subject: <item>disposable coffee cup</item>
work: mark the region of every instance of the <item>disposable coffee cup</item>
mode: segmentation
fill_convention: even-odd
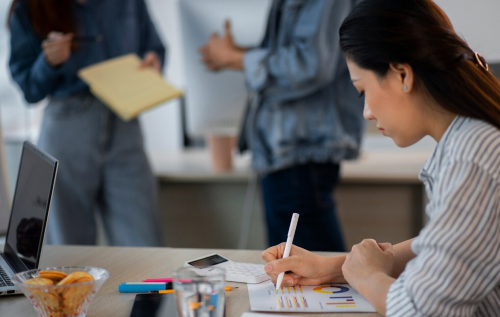
[[[207,141],[210,153],[211,160],[211,164],[213,171],[218,172],[227,172],[233,170],[233,152],[235,145],[236,138],[235,134],[230,131],[219,130],[215,130],[210,132],[207,138]]]

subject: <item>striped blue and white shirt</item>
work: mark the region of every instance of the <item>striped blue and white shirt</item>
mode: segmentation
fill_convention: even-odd
[[[408,263],[404,271],[390,288],[386,300],[387,316],[500,316],[500,130],[483,121],[458,116],[446,131],[430,158],[426,162],[419,175],[420,180],[424,183],[429,200],[425,210],[430,220],[410,246],[417,256]]]

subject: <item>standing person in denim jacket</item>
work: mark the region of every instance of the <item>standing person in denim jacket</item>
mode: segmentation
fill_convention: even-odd
[[[362,114],[363,101],[352,87],[347,67],[338,43],[338,30],[342,22],[354,6],[354,0],[275,0],[271,9],[265,37],[258,48],[246,49],[234,45],[228,21],[224,36],[213,35],[201,50],[206,67],[211,70],[232,69],[243,70],[249,90],[255,95],[246,112],[239,142],[240,150],[252,149],[252,167],[262,176],[261,183],[265,208],[269,244],[274,245],[286,239],[292,212],[300,213],[300,224],[295,234],[294,243],[302,247],[309,247],[315,250],[344,251],[344,245],[332,195],[339,180],[339,163],[345,159],[355,159],[358,155],[364,126]]]
[[[14,0],[9,19],[11,34],[11,54],[9,65],[13,79],[17,82],[29,103],[35,103],[49,96],[50,100],[44,114],[38,145],[59,159],[60,163],[47,232],[48,242],[54,244],[96,244],[96,223],[94,211],[100,212],[109,243],[115,245],[157,246],[161,244],[157,218],[157,186],[144,150],[140,126],[137,119],[124,123],[89,92],[89,87],[76,76],[79,69],[111,58],[130,53],[136,53],[143,58],[143,67],[152,67],[160,71],[165,57],[165,50],[150,18],[144,0],[64,0],[54,1]],[[89,42],[72,40],[77,36],[95,37]]]

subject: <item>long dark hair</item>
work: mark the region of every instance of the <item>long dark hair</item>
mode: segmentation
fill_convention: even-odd
[[[447,111],[455,114],[485,120],[500,129],[500,82],[480,64],[487,66],[483,57],[476,58],[475,52],[471,50],[467,43],[456,34],[450,21],[443,11],[432,0],[363,0],[345,20],[340,29],[340,45],[346,56],[362,68],[373,71],[381,77],[386,75],[391,63],[407,63],[412,67],[416,77],[417,85],[423,86],[434,100]]]
[[[9,13],[8,22],[17,4],[25,6],[31,26],[33,30],[40,40],[46,39],[48,35],[51,31],[55,31],[65,33],[71,33],[76,34],[77,29],[76,21],[71,7],[75,0],[13,0]]]

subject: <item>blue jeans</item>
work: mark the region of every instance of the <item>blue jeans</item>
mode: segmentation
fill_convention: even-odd
[[[271,246],[286,241],[288,230],[293,212],[300,214],[293,244],[309,250],[320,251],[345,251],[345,248],[339,223],[336,214],[335,202],[333,196],[334,190],[339,180],[339,165],[328,163],[311,163],[292,167],[265,175],[261,180],[261,184],[265,209],[267,225],[268,241]]]
[[[137,119],[127,122],[123,122],[99,101],[89,93],[82,93],[66,98],[53,98],[45,110],[38,145],[60,161],[47,229],[47,242],[51,244],[68,244],[91,245],[96,244],[96,228],[95,213],[100,213],[108,240],[111,245],[134,246],[160,246],[161,240],[158,218],[157,184],[144,151],[141,129]]]

